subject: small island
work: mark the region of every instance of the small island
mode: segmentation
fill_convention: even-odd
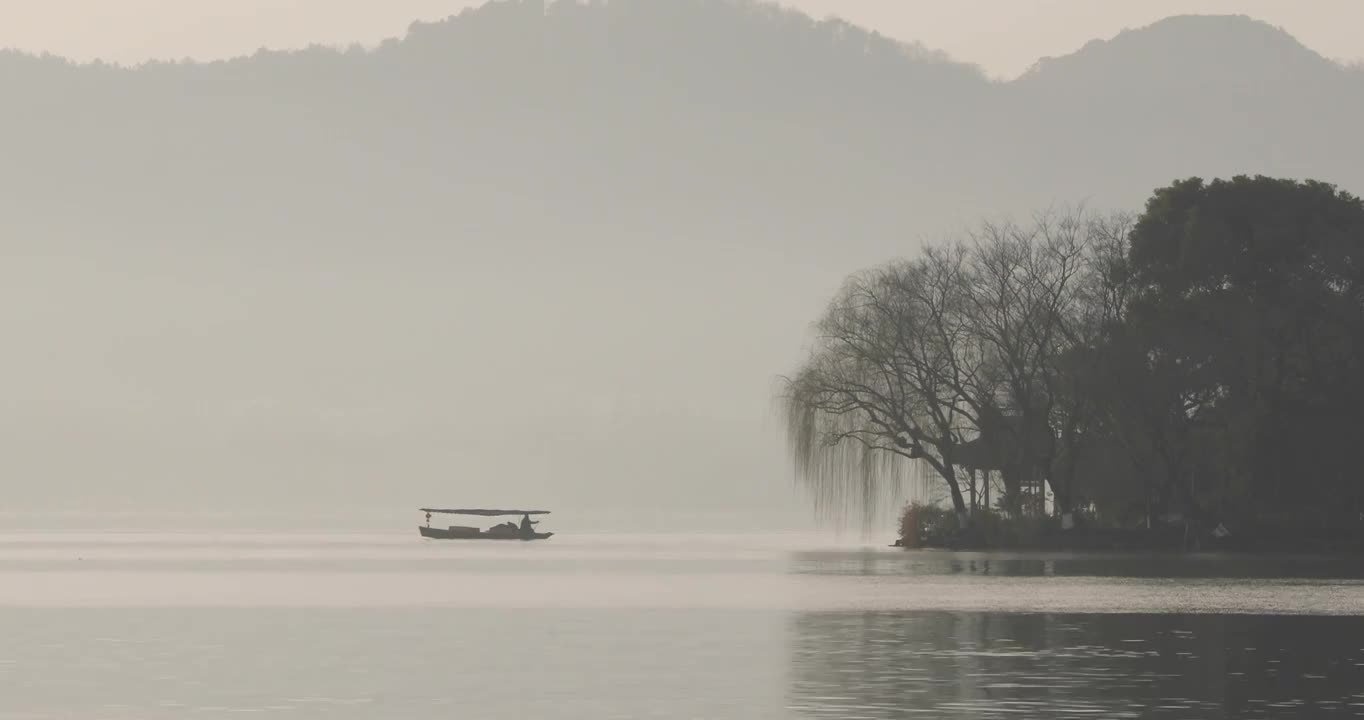
[[[1364,225],[1364,202],[1328,183],[1237,176],[1229,180],[1186,179],[1155,191],[1141,214],[1097,213],[1084,208],[1040,213],[1027,222],[986,222],[957,240],[927,244],[915,255],[850,276],[817,323],[810,356],[783,384],[782,407],[797,475],[825,513],[866,512],[910,489],[896,545],[915,547],[1095,550],[1225,550],[1271,552],[1357,552],[1364,549]]]

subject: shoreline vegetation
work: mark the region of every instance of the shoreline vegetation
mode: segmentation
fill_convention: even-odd
[[[1351,555],[1364,554],[1364,533],[1352,528],[1313,526],[1301,522],[1245,526],[1233,532],[1222,526],[1222,532],[1182,519],[1170,520],[1148,528],[1098,526],[1079,521],[1071,528],[1063,528],[1061,518],[1049,516],[1009,518],[995,511],[980,513],[966,529],[960,528],[955,514],[940,505],[912,503],[903,510],[894,548],[978,551],[1173,552],[1221,552],[1255,554],[1285,553],[1300,554]]]
[[[786,380],[783,409],[796,473],[825,513],[865,512],[910,489],[911,504],[902,517],[900,546],[1064,550],[1132,550],[1359,553],[1364,546],[1364,259],[1364,201],[1325,182],[1240,176],[1227,180],[1185,179],[1155,191],[1141,214],[1045,211],[1025,222],[987,221],[963,237],[926,244],[914,255],[849,276],[816,324],[810,357]]]

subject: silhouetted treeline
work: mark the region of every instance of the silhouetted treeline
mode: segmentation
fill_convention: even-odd
[[[1358,198],[1321,182],[1239,177],[1207,183],[1194,177],[1157,191],[1137,218],[1074,212],[1040,214],[1031,223],[987,223],[965,240],[928,246],[919,258],[895,262],[851,277],[820,320],[813,355],[787,383],[789,441],[802,474],[828,503],[867,502],[903,476],[907,460],[932,467],[965,528],[982,509],[1014,516],[1041,513],[1050,494],[1054,513],[1094,524],[1145,526],[1175,520],[1207,531],[1221,525],[1261,533],[1276,529],[1358,531],[1364,524],[1364,448],[1364,205]]]
[[[1360,526],[1364,502],[1364,448],[1358,440],[1364,436],[1364,207],[1358,198],[1322,183],[1239,178],[1206,184],[1192,179],[1157,192],[1131,234],[1127,269],[1135,285],[1131,307],[1101,346],[1107,377],[1095,378],[1095,387],[1113,387],[1118,407],[1130,407],[1143,416],[1160,483],[1155,489],[1161,508],[1179,501],[1197,515],[1259,517],[1293,515],[1311,525]]]

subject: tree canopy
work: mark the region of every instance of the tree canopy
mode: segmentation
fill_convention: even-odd
[[[787,419],[799,476],[827,500],[873,502],[888,494],[906,462],[926,463],[941,479],[963,524],[975,510],[993,505],[1008,513],[1038,513],[1045,488],[1057,513],[1079,510],[1112,523],[1145,522],[1172,514],[1205,522],[1349,522],[1361,507],[1359,435],[1364,429],[1364,257],[1364,202],[1326,183],[1237,176],[1229,180],[1187,179],[1156,191],[1139,217],[1078,211],[1040,214],[1027,224],[986,224],[963,240],[931,245],[915,259],[898,260],[852,277],[821,319],[812,356],[787,383]],[[1003,488],[995,503],[976,498],[976,471],[998,471]]]

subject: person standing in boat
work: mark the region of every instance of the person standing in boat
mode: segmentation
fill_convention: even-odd
[[[534,534],[534,530],[533,526],[537,522],[531,520],[529,514],[524,514],[519,529],[522,536],[528,538]]]

